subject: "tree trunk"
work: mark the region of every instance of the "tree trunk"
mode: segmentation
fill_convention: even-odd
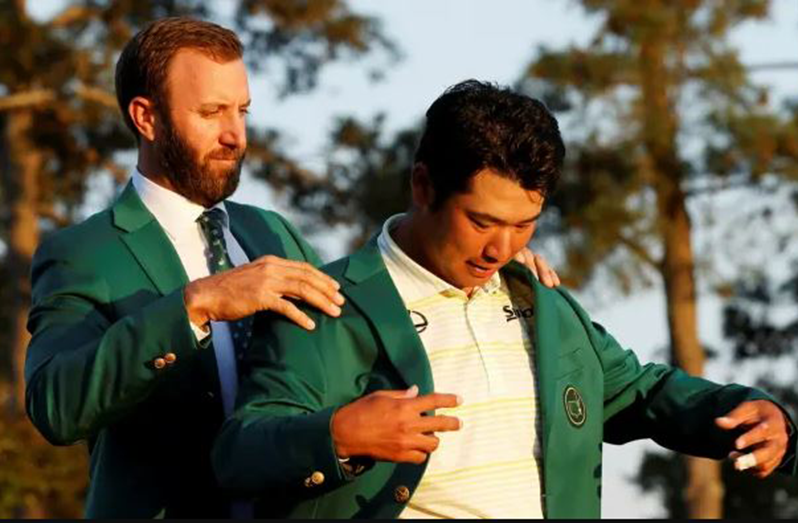
[[[667,50],[669,45],[668,35],[652,26],[641,43],[639,59],[642,94],[640,108],[643,118],[642,133],[657,198],[658,223],[664,249],[661,271],[664,282],[673,363],[695,377],[703,374],[705,355],[698,339],[694,264],[691,242],[691,224],[681,186],[683,169],[677,153],[677,128],[676,113],[669,98],[669,93],[674,81],[667,67]],[[685,456],[688,479],[684,495],[688,518],[718,519],[723,516],[723,488],[719,462]]]
[[[25,352],[30,338],[26,328],[26,324],[31,294],[29,273],[32,257],[39,241],[39,230],[37,217],[38,187],[38,175],[42,165],[42,155],[32,143],[31,134],[33,127],[33,110],[21,109],[7,112],[5,119],[5,135],[3,139],[7,148],[7,155],[0,171],[5,189],[5,196],[9,211],[8,238],[6,266],[7,280],[11,285],[9,308],[11,324],[9,355],[12,379],[11,407],[21,413],[24,409],[24,370]]]

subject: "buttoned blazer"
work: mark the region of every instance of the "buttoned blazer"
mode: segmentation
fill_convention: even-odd
[[[378,389],[403,389],[415,384],[423,395],[436,390],[426,353],[373,240],[356,253],[324,268],[340,282],[347,301],[339,318],[331,318],[308,310],[318,325],[312,332],[267,315],[255,316],[254,339],[248,355],[248,374],[241,383],[235,414],[226,421],[214,448],[213,463],[221,484],[260,498],[259,515],[268,517],[385,518],[397,517],[424,474],[425,466],[379,462],[358,476],[347,474],[338,462],[330,432],[330,420],[336,408]],[[650,437],[665,447],[699,456],[721,458],[729,454],[732,438],[715,427],[713,420],[744,400],[768,397],[763,393],[738,385],[720,386],[665,365],[640,364],[633,351],[625,350],[599,325],[593,322],[564,288],[546,289],[520,265],[512,263],[502,271],[510,286],[519,284],[533,287],[535,299],[534,339],[542,425],[545,515],[554,518],[600,518],[602,442],[619,443]],[[794,467],[794,448],[787,466]]]
[[[26,358],[26,403],[29,416],[40,432],[51,442],[59,446],[88,441],[91,477],[85,513],[90,517],[225,517],[229,515],[229,495],[217,486],[209,461],[211,444],[223,418],[218,372],[210,337],[199,344],[189,325],[182,294],[187,278],[179,258],[165,232],[143,204],[132,185],[128,184],[113,205],[82,223],[50,235],[36,251],[32,271],[32,304],[27,325],[32,335]],[[251,260],[266,254],[319,263],[318,257],[291,226],[277,214],[226,201],[232,233]],[[160,369],[152,362],[170,352],[176,356],[175,362]]]

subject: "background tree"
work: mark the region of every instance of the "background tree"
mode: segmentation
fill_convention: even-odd
[[[0,0],[0,109],[0,270],[2,274],[0,321],[10,334],[0,341],[0,400],[14,412],[2,414],[0,449],[4,473],[0,478],[0,515],[79,515],[72,510],[75,495],[81,495],[82,478],[75,489],[49,490],[43,486],[56,481],[56,471],[73,470],[77,454],[13,445],[13,441],[41,442],[20,418],[24,405],[24,356],[29,337],[25,326],[30,299],[30,260],[43,235],[74,221],[93,181],[111,178],[117,185],[126,179],[130,166],[123,153],[135,147],[133,137],[124,129],[113,92],[113,69],[120,49],[143,24],[158,17],[182,14],[214,19],[217,7],[232,8],[233,25],[247,48],[245,59],[254,71],[268,70],[283,97],[315,88],[320,73],[326,64],[381,53],[395,59],[395,47],[384,35],[377,20],[350,11],[345,0],[239,0],[227,3],[193,0],[72,0],[48,21],[32,20],[26,0]],[[253,163],[260,174],[273,174],[277,187],[299,187],[308,173],[281,150],[280,130],[252,128]],[[50,466],[38,469],[39,476],[29,478],[37,451]]]
[[[738,365],[768,362],[768,369],[760,375],[757,385],[770,392],[794,413],[798,412],[798,393],[794,387],[798,366],[798,315],[795,311],[798,303],[798,258],[794,263],[792,275],[779,283],[762,271],[747,275],[737,283],[734,294],[724,309],[723,333],[731,348],[733,364]],[[791,476],[775,474],[763,481],[734,471],[729,462],[722,467],[722,477],[725,484],[724,511],[727,517],[751,519],[798,519],[798,485]],[[665,518],[687,518],[687,508],[678,488],[684,481],[684,470],[680,462],[673,454],[647,453],[636,479],[644,490],[660,494],[665,501]]]

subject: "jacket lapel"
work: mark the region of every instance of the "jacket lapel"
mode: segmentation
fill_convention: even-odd
[[[162,295],[166,295],[187,284],[188,278],[182,263],[170,240],[158,222],[147,209],[139,197],[132,183],[128,183],[113,207],[114,224],[127,233],[120,237],[148,277]],[[221,389],[214,348],[211,346],[199,352],[199,360],[204,373],[216,391]],[[220,399],[217,404],[222,410],[222,404]]]
[[[262,227],[256,228],[253,223],[248,223],[248,216],[244,208],[232,202],[225,202],[225,207],[230,218],[230,229],[232,234],[235,238],[248,257],[249,261],[254,261],[258,258],[267,254],[281,255],[282,253],[279,245],[273,245],[270,237],[272,233]]]
[[[534,299],[535,315],[534,315],[536,379],[542,418],[544,451],[544,463],[550,447],[550,438],[553,416],[555,411],[556,393],[555,389],[557,371],[559,335],[558,317],[552,295],[554,291],[546,288],[525,268],[516,262],[512,262],[503,270],[507,275],[521,280],[525,284],[531,286],[534,292]]]
[[[383,262],[375,236],[361,249],[350,256],[344,277],[354,285],[343,286],[342,291],[360,310],[372,324],[385,348],[388,357],[403,379],[408,387],[414,385],[419,386],[419,395],[428,394],[435,390],[430,366],[425,350],[399,294]]]
[[[114,225],[128,233],[121,237],[135,259],[161,294],[166,295],[189,282],[181,261],[172,244],[157,221],[145,207],[132,184],[128,183],[113,207]]]

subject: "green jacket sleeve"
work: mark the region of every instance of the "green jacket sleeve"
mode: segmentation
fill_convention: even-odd
[[[32,306],[28,321],[28,328],[32,335],[28,348],[25,370],[26,384],[26,407],[31,420],[48,441],[54,444],[68,444],[95,436],[102,427],[119,418],[148,396],[157,382],[172,370],[169,366],[159,370],[152,365],[153,360],[170,352],[175,353],[179,361],[200,347],[190,327],[183,302],[182,289],[155,300],[135,313],[118,319],[111,309],[108,286],[98,271],[64,257],[62,249],[52,249],[45,243],[34,256],[32,276]]]
[[[317,494],[321,490],[328,490],[349,480],[339,465],[330,433],[330,421],[335,410],[327,398],[325,350],[334,351],[338,345],[342,322],[327,321],[323,315],[306,310],[318,325],[314,331],[309,332],[287,321],[266,313],[256,315],[253,327],[253,341],[245,361],[247,376],[241,381],[234,414],[225,422],[215,442],[212,458],[218,481],[224,487],[257,494],[268,488]],[[322,472],[324,479],[324,486],[314,485],[307,480],[316,472]]]
[[[592,345],[604,372],[604,441],[618,444],[649,437],[664,447],[681,453],[717,459],[725,458],[733,449],[733,442],[739,432],[720,429],[715,423],[715,419],[728,413],[742,402],[763,399],[779,404],[767,394],[756,389],[735,384],[720,385],[702,378],[690,376],[679,369],[666,365],[650,363],[642,366],[632,350],[624,350],[614,338],[599,324],[593,323],[573,298],[563,291],[586,329]],[[782,468],[793,473],[796,449],[793,443],[782,463]]]

